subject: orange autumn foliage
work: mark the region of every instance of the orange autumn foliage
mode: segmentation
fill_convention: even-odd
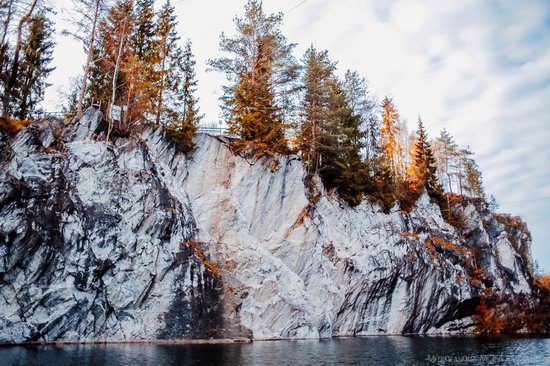
[[[196,257],[199,258],[199,259],[208,271],[215,276],[218,277],[220,276],[220,271],[217,266],[215,266],[212,262],[207,259],[205,254],[201,247],[199,242],[195,241],[186,241],[181,243],[181,245],[185,245],[192,248]]]
[[[537,277],[536,281],[538,286],[543,289],[549,292],[550,292],[550,274],[547,274]]]
[[[1,128],[5,129],[10,136],[14,136],[15,135],[32,123],[32,121],[30,120],[19,120],[14,118],[6,117],[0,117],[0,128]]]

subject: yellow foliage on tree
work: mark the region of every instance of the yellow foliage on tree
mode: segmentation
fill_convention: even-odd
[[[395,177],[400,176],[400,158],[403,154],[403,148],[398,140],[401,133],[401,125],[399,113],[391,98],[386,96],[382,103],[382,125],[380,131],[381,144],[382,150],[390,163],[390,168]]]

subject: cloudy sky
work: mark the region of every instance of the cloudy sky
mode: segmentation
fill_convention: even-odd
[[[476,154],[476,160],[482,169],[487,193],[495,195],[501,206],[501,211],[520,215],[526,220],[533,235],[533,255],[546,270],[550,270],[550,2],[546,0],[470,0],[452,1],[430,0],[402,0],[388,1],[366,0],[263,0],[267,12],[285,12],[284,33],[291,42],[297,43],[295,54],[298,60],[311,43],[320,49],[328,49],[332,59],[337,60],[340,74],[349,69],[357,70],[368,79],[371,88],[377,96],[392,95],[402,115],[413,126],[419,114],[433,137],[445,126],[462,147],[469,146]],[[180,35],[192,39],[196,56],[201,111],[206,114],[205,122],[218,123],[218,100],[224,80],[223,76],[206,71],[206,60],[219,55],[218,46],[219,36],[222,31],[232,35],[234,16],[243,12],[245,0],[171,0],[177,9]],[[84,58],[80,45],[66,38],[58,37],[54,56],[57,69],[51,76],[52,85],[46,96],[48,109],[55,110],[59,102],[58,89],[67,88],[70,78],[80,73]],[[57,8],[58,30],[63,29],[64,7],[68,0],[52,0]]]

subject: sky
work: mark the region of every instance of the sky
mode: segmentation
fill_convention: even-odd
[[[461,147],[468,147],[476,153],[475,158],[482,171],[486,192],[495,196],[500,205],[500,211],[522,216],[533,235],[532,255],[546,271],[550,272],[550,0],[471,0],[451,1],[429,0],[263,0],[265,12],[285,12],[282,30],[290,42],[296,43],[295,55],[298,60],[311,44],[320,49],[328,49],[331,59],[338,61],[338,73],[342,76],[347,69],[356,70],[368,80],[371,90],[380,98],[386,95],[393,97],[401,115],[413,127],[420,114],[432,138],[445,126]],[[215,125],[220,122],[218,100],[225,80],[223,75],[207,71],[206,60],[219,56],[219,37],[221,33],[234,34],[233,17],[242,14],[246,0],[172,0],[179,20],[178,31],[181,36],[192,40],[197,63],[196,68],[201,112],[205,114],[204,122]],[[67,90],[71,79],[81,72],[85,57],[80,43],[58,34],[54,60],[55,71],[49,76],[51,85],[46,94],[46,108],[51,111],[59,110],[60,98],[59,91]],[[50,0],[56,8],[57,34],[66,26],[68,0]]]

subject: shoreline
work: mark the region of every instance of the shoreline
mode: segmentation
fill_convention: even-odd
[[[309,338],[297,337],[261,338],[254,339],[250,338],[203,339],[156,340],[108,340],[86,341],[63,341],[41,342],[0,343],[0,348],[17,347],[70,346],[80,345],[84,346],[89,345],[197,345],[220,344],[244,344],[261,343],[281,341],[323,341],[335,339],[367,338],[372,337],[441,337],[464,338],[474,337],[477,338],[491,338],[495,337],[516,338],[550,338],[550,333],[535,333],[529,334],[525,333],[519,334],[419,334],[375,334],[350,336],[314,337]]]

